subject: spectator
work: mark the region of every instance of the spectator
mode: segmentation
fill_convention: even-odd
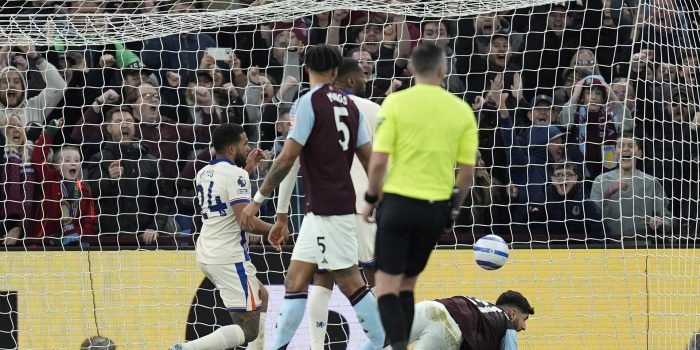
[[[455,233],[460,234],[468,232],[474,235],[475,239],[481,236],[492,234],[504,234],[507,223],[508,213],[507,207],[509,199],[506,187],[498,180],[492,177],[485,165],[480,152],[477,152],[477,164],[474,174],[474,183],[455,223]]]
[[[661,184],[651,176],[637,169],[637,161],[643,155],[638,139],[628,134],[624,134],[617,139],[618,144],[615,150],[615,156],[619,163],[619,168],[600,175],[594,181],[590,198],[595,202],[599,209],[605,226],[605,234],[606,238],[620,239],[624,237],[640,236],[645,237],[671,231],[672,223],[668,209],[668,201]]]
[[[561,80],[557,74],[560,67],[566,67],[574,56],[581,43],[581,32],[570,27],[568,19],[570,3],[561,2],[535,9],[532,18],[534,24],[525,36],[525,41],[523,61],[523,81],[527,96],[533,96],[535,92],[551,95],[557,81]],[[545,17],[546,28],[541,28],[539,19]]]
[[[216,41],[209,35],[205,33],[199,32],[197,33],[186,33],[178,34],[147,40],[144,44],[143,50],[141,55],[143,62],[148,68],[161,71],[161,81],[166,81],[165,73],[169,70],[176,70],[180,76],[180,81],[185,82],[189,80],[191,74],[198,69],[207,48],[217,47]],[[172,2],[171,8],[167,12],[171,14],[178,13],[183,14],[197,10],[189,5],[193,3],[189,0],[177,0]]]
[[[0,118],[4,143],[0,168],[0,183],[2,187],[0,194],[0,219],[3,223],[0,233],[4,239],[4,245],[13,246],[24,236],[29,226],[29,221],[32,217],[34,212],[34,201],[35,183],[34,170],[30,162],[33,145],[26,137],[25,130],[19,117],[13,114],[6,120]]]
[[[225,118],[224,114],[220,108],[221,104],[214,92],[214,78],[207,72],[202,70],[198,70],[191,75],[186,87],[185,94],[185,98],[180,100],[186,104],[186,117],[180,116],[180,121],[189,124],[203,125],[220,124]]]
[[[610,86],[613,92],[619,101],[624,101],[626,107],[630,112],[629,118],[633,120],[637,120],[637,108],[636,103],[637,101],[634,88],[628,81],[626,78],[619,77],[621,78],[615,78]]]
[[[648,125],[645,134],[645,172],[658,179],[662,183],[664,190],[670,200],[672,216],[683,221],[682,225],[693,227],[697,220],[698,198],[696,182],[698,178],[697,161],[698,151],[695,145],[700,139],[697,130],[691,127],[690,121],[695,115],[696,107],[689,100],[686,87],[675,87],[670,94],[670,99],[665,105],[664,113],[656,116],[654,120],[644,120]]]
[[[96,218],[94,200],[88,186],[81,181],[81,155],[78,148],[71,146],[62,146],[55,151],[50,162],[49,157],[51,146],[54,136],[63,125],[63,119],[52,121],[40,136],[32,152],[32,163],[34,167],[35,179],[41,184],[40,203],[37,207],[33,217],[36,223],[31,236],[40,239],[50,245],[64,245],[74,244],[80,241],[80,236],[91,235],[95,233]]]
[[[554,237],[561,237],[569,239],[588,238],[603,238],[604,234],[600,214],[596,205],[591,201],[585,198],[583,184],[580,180],[578,167],[572,162],[554,164],[551,179],[551,183],[547,185],[547,199],[546,203],[547,225],[548,232]]]
[[[513,54],[509,38],[510,32],[507,28],[502,28],[491,35],[490,48],[486,53],[475,54],[471,56],[469,67],[469,71],[466,78],[467,96],[467,101],[475,101],[477,96],[482,95],[484,91],[489,90],[489,82],[494,79],[497,74],[503,74],[503,86],[510,87],[513,83],[515,72],[520,70],[519,64]]]
[[[285,108],[280,110],[280,114],[275,126],[278,135],[275,140],[271,155],[273,159],[277,157],[280,153],[285,142],[288,134],[291,128],[290,108]]]
[[[365,97],[372,99],[380,98],[386,95],[380,91],[378,86],[375,84],[374,79],[376,78],[375,69],[375,65],[370,54],[366,51],[363,51],[358,48],[350,50],[345,54],[345,57],[349,57],[358,61],[362,67],[367,81],[367,88],[365,93]]]
[[[582,48],[575,52],[577,53],[572,57],[570,64],[568,66],[569,68],[580,69],[589,73],[586,75],[600,75],[600,68],[596,60],[595,54],[591,50]]]
[[[462,79],[457,73],[457,61],[453,50],[450,44],[450,39],[451,35],[449,29],[449,22],[438,20],[429,20],[421,22],[421,41],[432,43],[445,50],[445,55],[448,61],[448,71],[445,80],[445,86],[449,92],[461,95],[465,92],[466,88]]]
[[[90,188],[98,200],[99,230],[100,234],[139,235],[145,244],[152,244],[158,236],[158,230],[156,216],[165,214],[158,211],[156,200],[159,193],[157,181],[159,177],[158,160],[149,154],[146,148],[135,139],[134,119],[130,107],[121,106],[110,109],[105,115],[106,131],[110,134],[111,141],[103,143],[102,151],[90,159],[87,169]]]
[[[544,224],[546,220],[545,206],[546,202],[546,185],[551,177],[553,164],[565,161],[567,153],[564,137],[566,133],[557,126],[552,125],[542,126],[534,125],[530,131],[529,140],[513,139],[512,130],[504,127],[501,131],[505,147],[509,148],[509,165],[512,184],[511,195],[514,199],[514,204],[510,207],[514,223],[528,224],[528,228],[531,233],[547,232]]]
[[[244,120],[233,120],[242,125],[249,138],[249,142],[254,143],[260,142],[258,147],[268,150],[273,147],[273,142],[276,136],[274,125],[278,118],[278,106],[281,104],[289,105],[293,100],[299,80],[300,74],[298,73],[299,67],[290,67],[286,70],[290,73],[277,91],[274,90],[274,83],[268,76],[264,75],[257,67],[253,67],[248,70],[248,78],[249,82],[244,94],[243,98],[245,109]]]
[[[617,137],[624,131],[631,132],[635,122],[631,118],[631,113],[626,107],[624,103],[619,101],[617,97],[601,76],[588,76],[576,83],[571,99],[563,108],[559,116],[561,123],[571,131],[574,143],[579,144],[580,151],[584,156],[584,175],[586,179],[593,179],[602,173],[614,167],[614,156]]]
[[[55,67],[36,52],[33,46],[22,46],[17,48],[25,54],[30,65],[35,65],[42,74],[47,87],[37,95],[31,98],[27,98],[27,83],[22,73],[14,66],[0,67],[0,117],[7,118],[12,115],[19,116],[23,126],[31,122],[43,123],[52,110],[63,99],[63,89],[67,88],[65,82]],[[10,47],[2,47],[0,51],[8,52]]]

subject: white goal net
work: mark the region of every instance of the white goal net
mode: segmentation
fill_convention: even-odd
[[[0,3],[0,223],[0,277],[0,349],[72,349],[93,335],[109,338],[121,348],[153,349],[202,336],[231,321],[211,283],[199,272],[193,250],[200,222],[195,201],[194,175],[212,158],[211,132],[218,123],[240,123],[248,135],[252,155],[247,166],[255,190],[262,182],[290,127],[289,108],[309,82],[304,70],[304,49],[325,42],[362,65],[367,83],[364,96],[380,105],[387,95],[413,85],[409,56],[416,46],[428,41],[444,47],[450,68],[443,87],[473,106],[478,120],[480,152],[473,187],[452,233],[443,235],[418,286],[416,300],[466,295],[492,301],[508,288],[524,293],[536,310],[518,341],[524,349],[686,349],[700,327],[700,254],[697,249],[700,190],[700,4],[694,0],[461,1],[251,0],[8,0]],[[284,292],[283,281],[294,240],[280,253],[269,248],[260,237],[250,236],[251,257],[270,294],[266,335],[268,347]],[[365,337],[346,299],[337,290],[332,298],[328,332],[328,349],[355,349]],[[470,247],[487,233],[501,235],[513,248],[508,264],[496,271],[483,271],[473,261]],[[299,184],[292,198],[290,228],[296,233],[303,218],[303,189]],[[304,321],[289,349],[308,349],[308,332]],[[268,201],[261,211],[262,219],[273,221],[276,201]]]

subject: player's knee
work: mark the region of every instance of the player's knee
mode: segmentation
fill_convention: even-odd
[[[286,292],[303,292],[308,290],[308,286],[310,281],[305,281],[301,279],[296,276],[292,276],[288,274],[284,283]]]

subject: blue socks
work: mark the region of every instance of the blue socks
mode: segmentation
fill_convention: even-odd
[[[359,321],[369,340],[362,345],[361,350],[376,350],[384,348],[385,335],[378,309],[378,305],[376,299],[367,286],[363,286],[350,296],[349,300],[355,311]]]
[[[305,312],[307,299],[307,292],[286,293],[279,318],[276,325],[276,330],[272,345],[272,349],[278,350],[281,349],[285,349],[293,337],[303,318]]]

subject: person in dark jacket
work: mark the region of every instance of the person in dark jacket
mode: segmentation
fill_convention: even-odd
[[[547,187],[546,214],[547,214],[548,230],[553,237],[572,238],[604,238],[604,233],[600,213],[595,203],[585,198],[583,185],[580,180],[578,168],[574,162],[553,164],[552,181]]]
[[[147,149],[134,139],[135,130],[133,113],[129,107],[121,106],[109,110],[105,115],[106,129],[111,137],[111,142],[105,141],[102,150],[90,159],[88,171],[89,184],[96,198],[99,198],[98,206],[99,218],[99,233],[116,233],[122,235],[139,235],[145,244],[152,244],[158,236],[156,197],[158,193],[157,180],[159,176],[158,160],[148,153]]]

